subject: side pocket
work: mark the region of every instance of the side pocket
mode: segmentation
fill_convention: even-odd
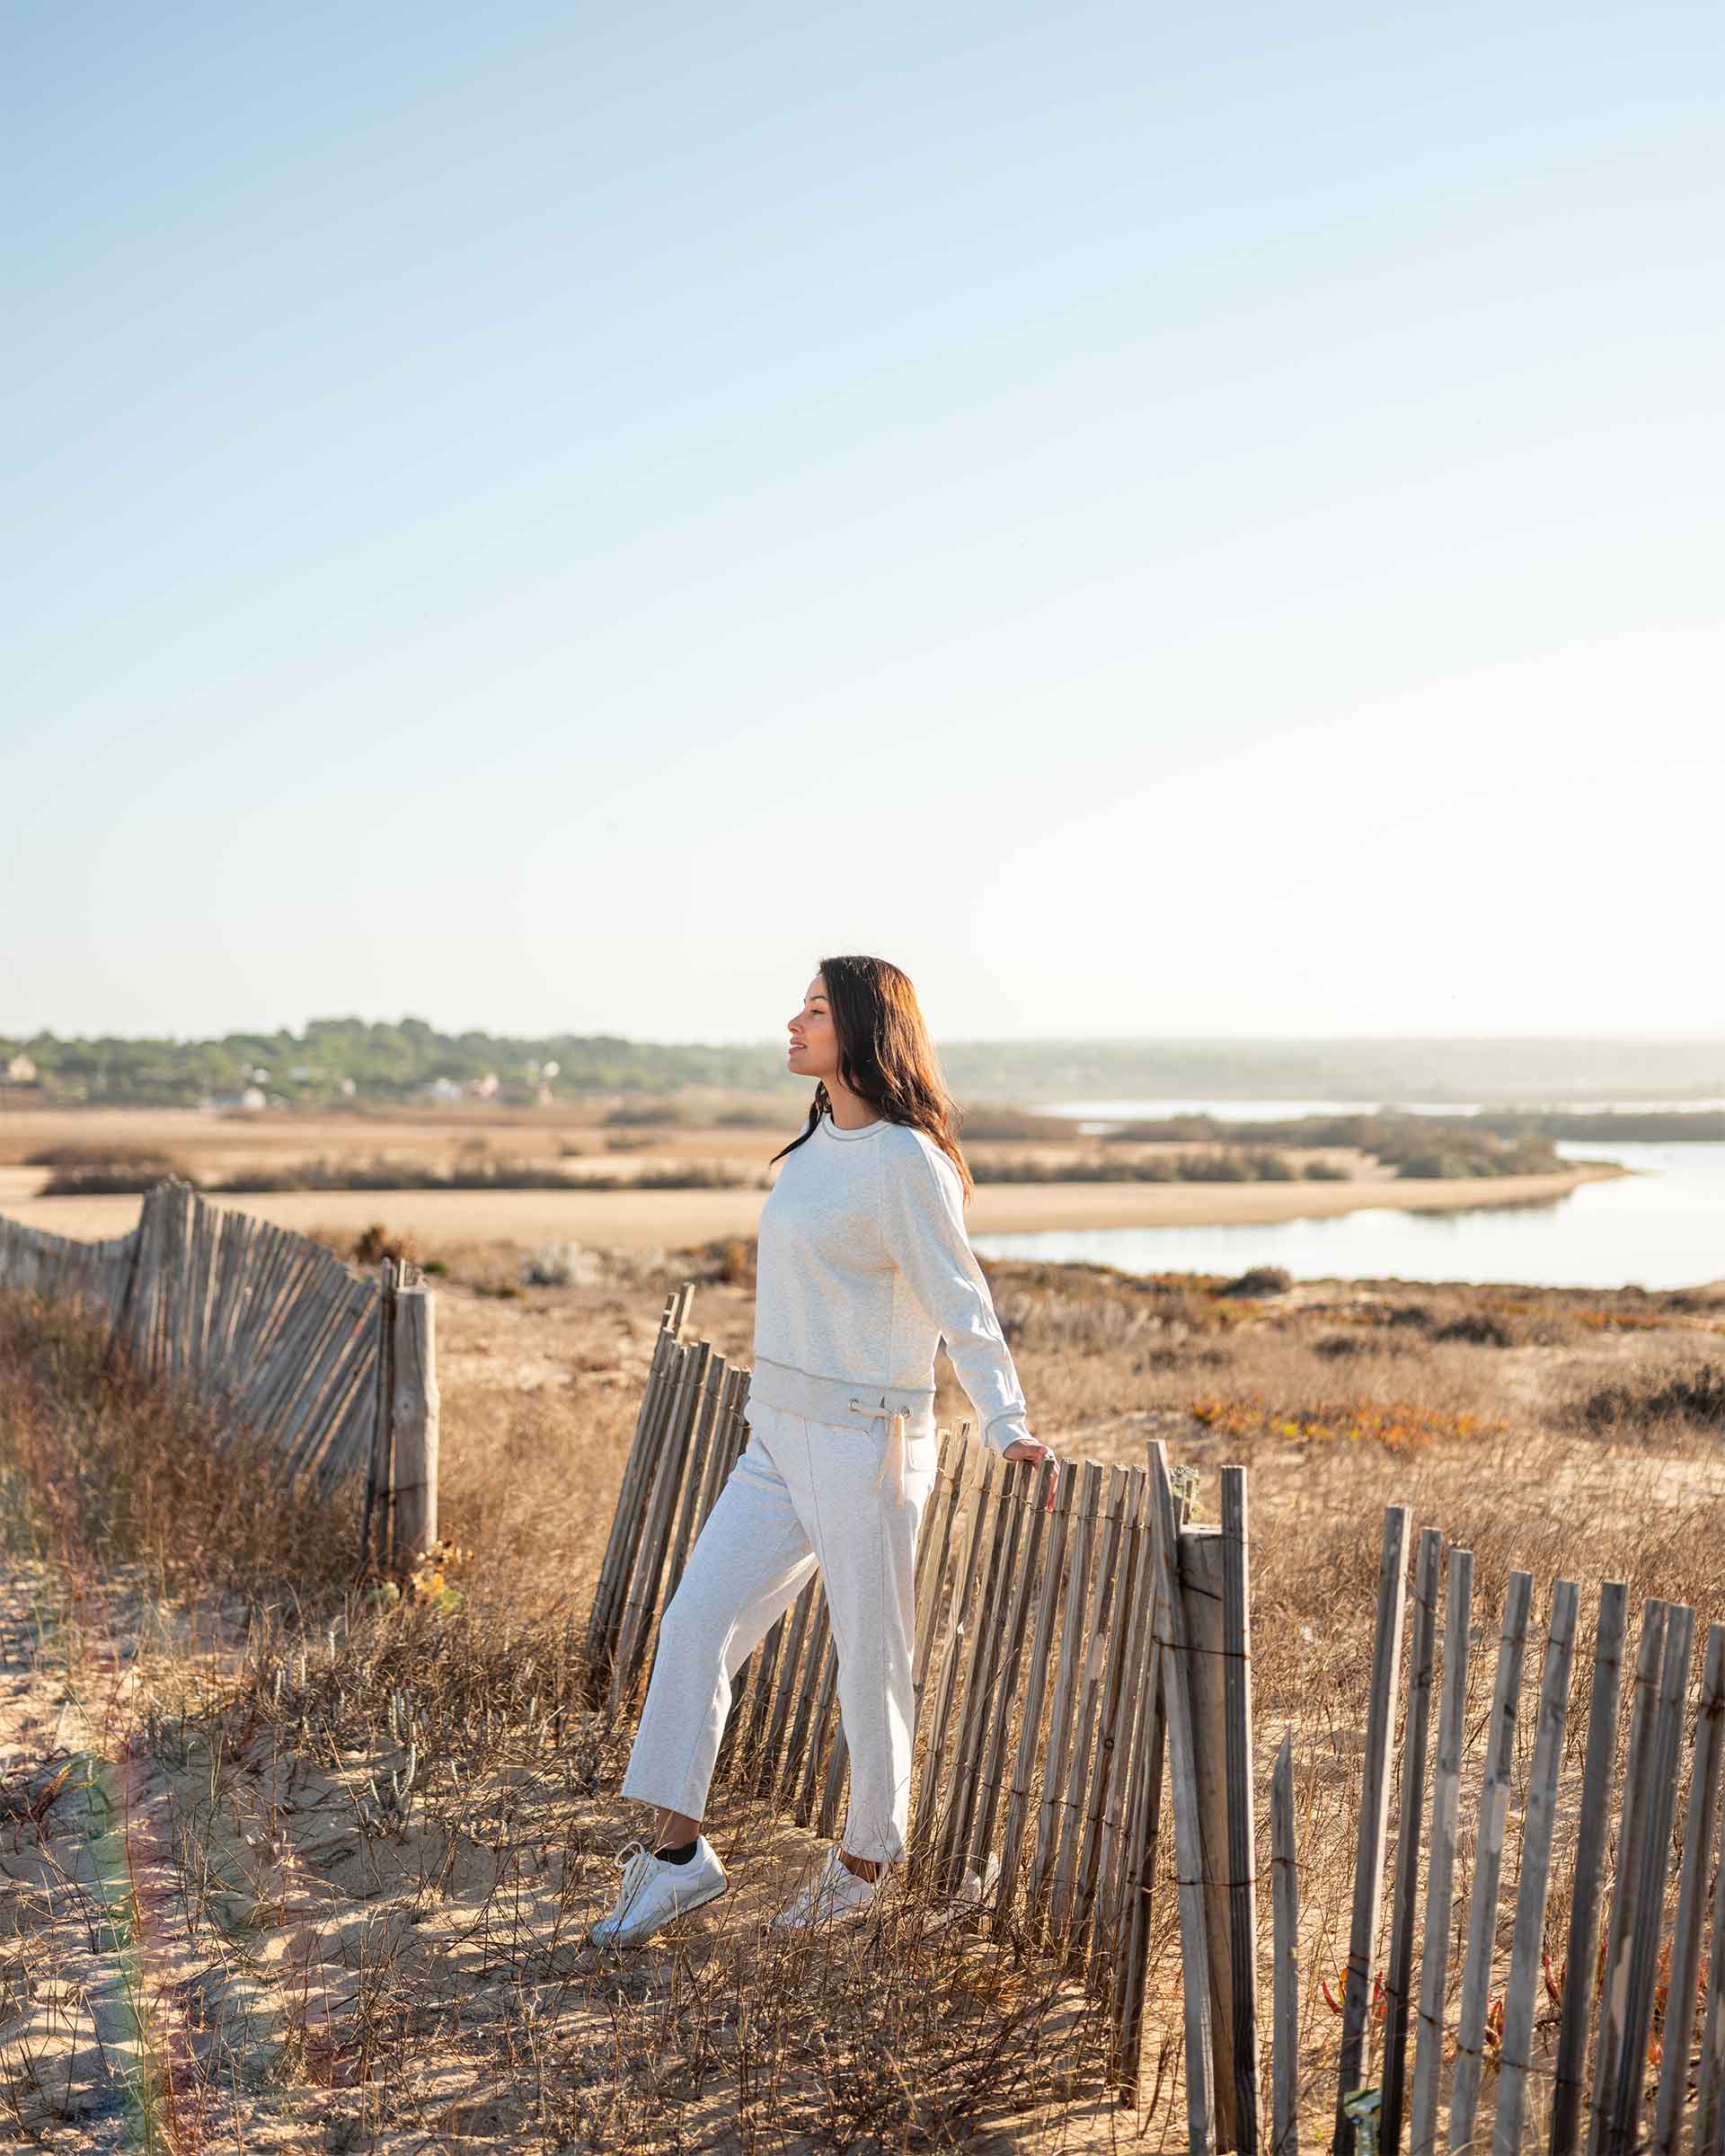
[[[931,1430],[924,1433],[907,1433],[905,1457],[907,1471],[933,1473],[938,1467],[940,1454],[940,1441],[938,1430]]]

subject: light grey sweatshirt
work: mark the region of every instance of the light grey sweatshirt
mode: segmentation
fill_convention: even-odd
[[[913,1430],[933,1427],[934,1354],[942,1337],[986,1444],[997,1451],[1030,1436],[1025,1399],[989,1290],[965,1232],[960,1173],[945,1153],[919,1127],[880,1119],[857,1129],[840,1130],[825,1112],[811,1136],[784,1159],[759,1218],[754,1362],[748,1397],[810,1418],[847,1423],[853,1414],[905,1413]]]

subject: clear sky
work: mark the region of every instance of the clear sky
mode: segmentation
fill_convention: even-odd
[[[464,1026],[717,1040],[778,1036],[823,950],[874,950],[907,968],[938,1035],[1720,1031],[1725,421],[1725,12],[1708,4],[209,4],[23,0],[3,34],[7,449],[0,735],[0,1031],[205,1033],[349,1012]]]

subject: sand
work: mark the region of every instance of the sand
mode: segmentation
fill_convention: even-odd
[[[356,1233],[377,1221],[433,1250],[439,1243],[498,1240],[531,1246],[559,1240],[615,1249],[672,1249],[726,1238],[752,1238],[766,1193],[759,1189],[628,1191],[459,1191],[308,1192],[245,1195],[210,1200],[299,1232],[325,1227]],[[1427,1211],[1555,1199],[1589,1180],[1626,1172],[1606,1164],[1579,1164],[1556,1173],[1443,1180],[1373,1179],[1340,1183],[1184,1184],[1116,1183],[979,1184],[966,1215],[971,1236],[1031,1231],[1270,1224],[1302,1217],[1326,1217],[1371,1206]],[[126,1233],[137,1220],[140,1200],[134,1197],[23,1198],[0,1187],[0,1212],[64,1237],[97,1239]]]

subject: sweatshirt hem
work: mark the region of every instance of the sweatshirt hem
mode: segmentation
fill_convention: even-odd
[[[924,1434],[934,1427],[935,1387],[885,1386],[811,1373],[756,1355],[747,1398],[806,1418],[845,1425],[902,1412],[907,1417],[907,1434]]]

